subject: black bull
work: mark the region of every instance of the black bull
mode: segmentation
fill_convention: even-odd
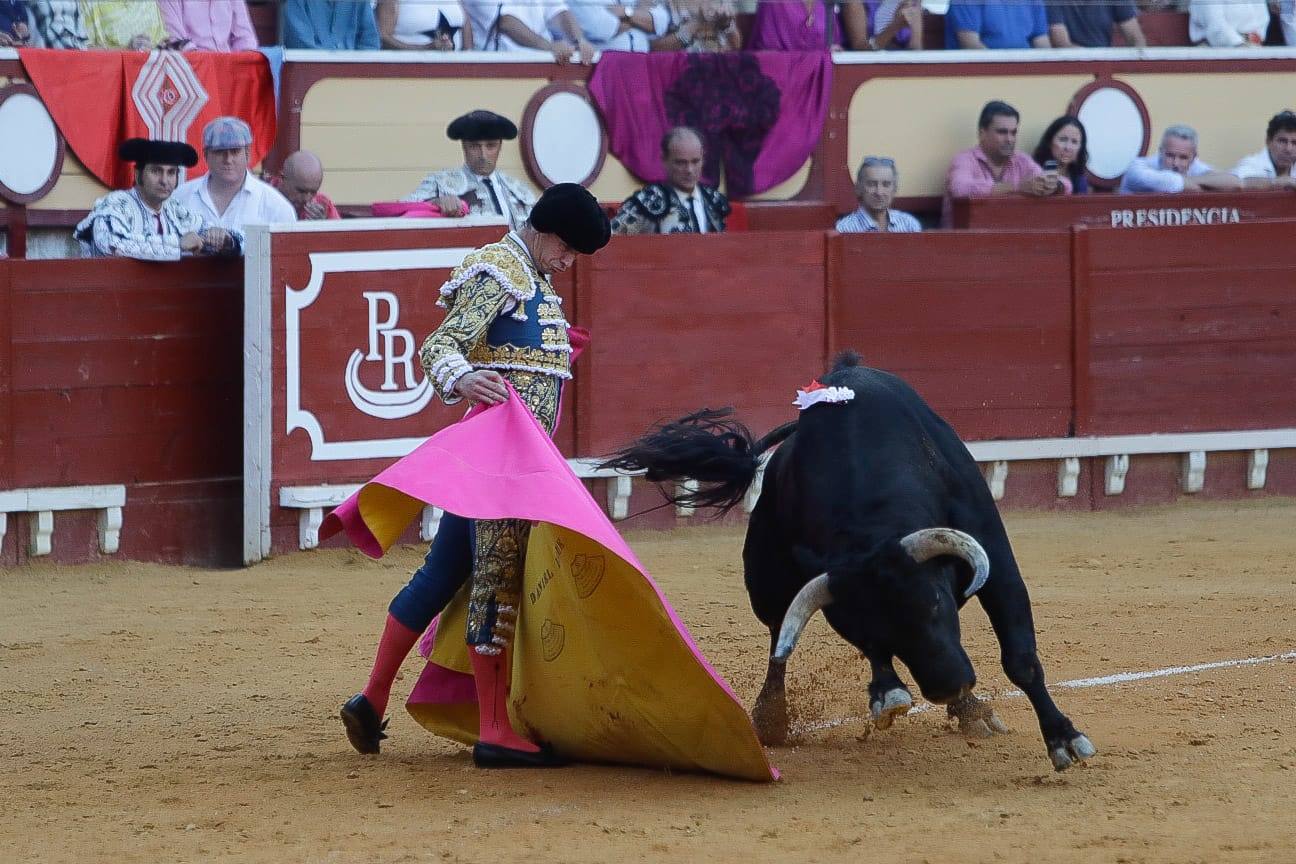
[[[1038,657],[1030,601],[999,514],[975,461],[952,429],[906,383],[891,374],[861,366],[856,355],[846,354],[821,381],[824,386],[849,388],[855,395],[849,402],[816,405],[757,441],[725,411],[703,411],[653,430],[604,464],[625,471],[645,470],[650,481],[697,479],[699,491],[673,495],[677,501],[727,510],[739,502],[756,475],[762,452],[782,443],[767,464],[759,500],[751,515],[744,548],[745,582],[755,614],[770,630],[771,658],[766,680],[752,714],[764,742],[782,743],[788,726],[784,688],[784,664],[808,618],[822,607],[830,627],[862,652],[871,664],[870,703],[875,723],[883,729],[912,706],[912,698],[892,666],[897,656],[910,670],[925,697],[945,705],[966,733],[984,735],[1007,730],[989,707],[971,694],[976,674],[960,643],[959,610],[974,592],[988,616],[1000,645],[1002,665],[1009,679],[1027,695],[1037,715],[1050,759],[1058,771],[1095,754],[1093,746],[1052,701]]]

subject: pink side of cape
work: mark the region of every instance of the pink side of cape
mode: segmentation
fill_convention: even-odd
[[[651,587],[679,635],[698,662],[730,698],[741,704],[736,694],[705,658],[671,604],[574,473],[548,435],[515,393],[502,405],[474,408],[462,421],[440,431],[367,483],[386,486],[422,502],[470,519],[521,519],[555,524],[590,538],[634,568]],[[366,554],[376,558],[385,553],[364,522],[358,505],[364,486],[324,518],[320,531],[321,540],[343,531]]]

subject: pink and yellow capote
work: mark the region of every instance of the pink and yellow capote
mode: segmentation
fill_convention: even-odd
[[[528,546],[522,601],[512,655],[510,715],[516,729],[534,739],[550,742],[558,753],[576,760],[709,772],[752,781],[771,781],[779,776],[764,754],[745,709],[730,687],[703,656],[675,611],[527,408],[515,395],[499,406],[474,408],[462,421],[438,433],[374,478],[324,519],[321,539],[344,530],[353,544],[370,557],[382,557],[429,504],[473,519],[524,519],[534,522]],[[412,716],[429,731],[471,745],[478,737],[477,703],[465,643],[466,585],[422,638],[419,651],[429,660],[406,705]]]

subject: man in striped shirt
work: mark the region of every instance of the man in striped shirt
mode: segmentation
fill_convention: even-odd
[[[890,208],[898,186],[898,173],[894,160],[888,157],[868,156],[862,162],[857,175],[855,191],[861,207],[837,220],[836,231],[843,233],[882,232],[918,232],[922,230],[919,221],[911,214]]]

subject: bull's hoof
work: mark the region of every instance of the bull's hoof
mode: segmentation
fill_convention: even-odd
[[[779,746],[785,744],[788,738],[789,724],[785,692],[781,690],[773,693],[763,691],[759,695],[751,715],[759,741],[766,746]]]
[[[957,722],[958,731],[965,736],[975,738],[986,738],[1009,732],[1007,725],[997,716],[989,703],[979,699],[974,695],[969,693],[948,704],[947,709],[948,716]]]
[[[1084,734],[1079,733],[1065,742],[1060,742],[1055,746],[1050,746],[1049,757],[1055,771],[1063,771],[1076,763],[1084,761],[1096,755],[1096,749],[1089,739]]]
[[[890,728],[896,718],[903,716],[911,710],[913,703],[911,694],[901,686],[887,691],[881,699],[873,700],[870,704],[870,709],[875,728],[882,730]]]

